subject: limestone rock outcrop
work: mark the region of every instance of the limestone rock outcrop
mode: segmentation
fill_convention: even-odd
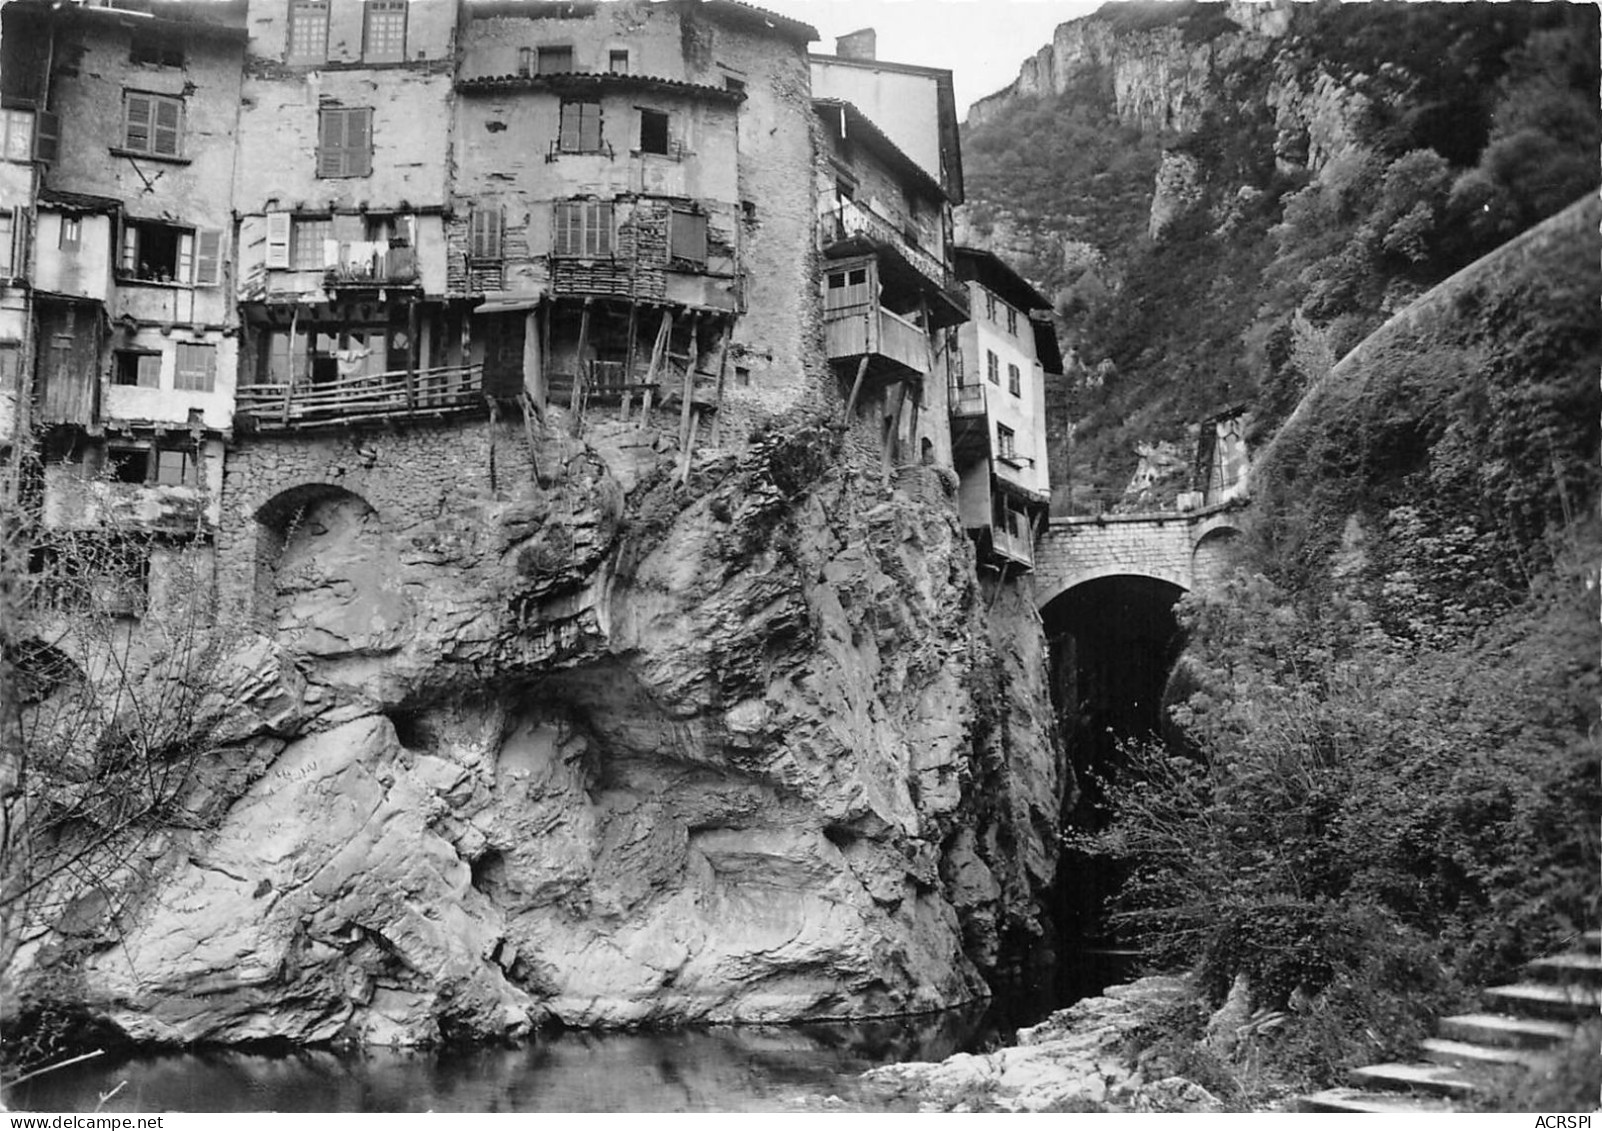
[[[979,998],[1004,941],[1039,934],[1037,895],[1050,883],[1065,774],[1044,684],[1044,640],[1027,593],[979,593],[969,543],[951,511],[856,471],[829,429],[802,427],[757,441],[745,457],[703,452],[686,489],[672,478],[673,446],[602,433],[592,448],[555,423],[531,433],[531,476],[475,493],[441,482],[440,505],[377,508],[347,489],[290,494],[260,512],[277,556],[264,564],[257,621],[195,722],[215,743],[185,798],[185,812],[155,841],[100,933],[29,949],[13,980],[23,998],[48,996],[68,972],[78,1004],[138,1038],[178,1042],[277,1038],[414,1044],[456,1035],[505,1036],[551,1020],[572,1026],[869,1016],[933,1009]]]

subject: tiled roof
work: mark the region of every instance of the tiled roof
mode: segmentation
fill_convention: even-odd
[[[38,200],[41,205],[54,208],[62,211],[96,213],[119,211],[123,204],[119,199],[115,198],[51,188],[47,186],[40,189]]]
[[[722,87],[645,75],[602,72],[563,72],[553,74],[484,76],[459,80],[455,87],[464,92],[522,89],[545,89],[566,90],[608,87],[623,89],[656,89],[736,103],[744,100],[745,94]]]

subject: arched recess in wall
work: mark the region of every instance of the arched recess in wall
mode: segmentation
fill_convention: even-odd
[[[302,484],[279,493],[257,510],[258,535],[255,604],[258,625],[296,652],[330,658],[354,654],[372,655],[396,650],[404,639],[412,608],[398,587],[398,561],[394,539],[377,512],[363,497],[336,485]]]
[[[1240,531],[1234,525],[1220,524],[1205,531],[1198,540],[1192,553],[1192,573],[1196,589],[1203,590],[1214,588],[1222,583],[1233,564],[1239,545]]]

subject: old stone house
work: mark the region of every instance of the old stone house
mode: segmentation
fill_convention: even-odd
[[[457,456],[484,448],[487,421],[518,415],[577,433],[594,424],[653,421],[677,437],[686,473],[698,446],[738,447],[755,422],[800,409],[842,417],[858,452],[892,470],[959,465],[964,519],[989,560],[1027,566],[1036,501],[1048,488],[1036,438],[1041,382],[1056,345],[1038,345],[1032,290],[997,261],[959,279],[950,208],[962,200],[962,171],[950,72],[876,60],[870,31],[843,38],[835,55],[808,55],[812,27],[735,0],[207,0],[106,0],[81,5],[12,0],[4,6],[4,156],[0,176],[0,384],[7,396],[4,441],[40,436],[49,521],[90,525],[116,513],[216,561],[222,589],[249,608],[262,558],[307,501],[360,489],[409,498],[421,484],[459,473]],[[965,440],[971,413],[947,391],[966,388],[957,327],[1000,294],[1026,329],[1007,336],[1029,391],[988,410],[984,451]],[[363,438],[377,428],[386,438],[389,463]]]

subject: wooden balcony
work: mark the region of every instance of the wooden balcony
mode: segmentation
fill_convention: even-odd
[[[965,383],[951,382],[948,386],[948,415],[960,417],[983,416],[987,409],[987,402],[985,385],[981,383]]]
[[[921,375],[929,371],[930,346],[926,333],[912,322],[872,303],[827,310],[825,315],[826,349],[830,360],[857,360],[865,355],[889,364],[891,368]]]
[[[992,526],[990,530],[992,552],[997,556],[1019,565],[1032,568],[1033,562],[1032,546],[1028,536],[1008,531],[1003,526]]]
[[[411,373],[396,371],[317,383],[303,380],[295,384],[259,384],[240,388],[236,395],[235,419],[243,418],[241,429],[263,432],[319,428],[371,421],[393,421],[414,418],[426,419],[483,408],[483,373],[480,365],[426,369]]]
[[[332,288],[414,287],[420,284],[415,254],[410,246],[397,247],[377,242],[346,242],[337,245],[337,253],[326,255],[325,285]],[[329,243],[329,252],[333,251],[334,245]]]

